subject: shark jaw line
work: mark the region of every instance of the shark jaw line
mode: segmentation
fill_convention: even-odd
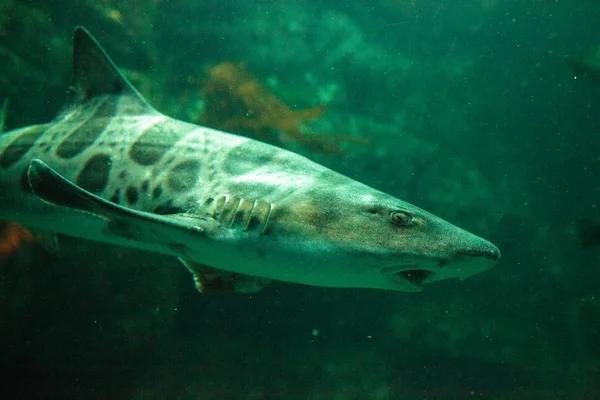
[[[422,291],[425,284],[427,284],[451,278],[455,278],[461,281],[471,276],[485,271],[489,269],[495,264],[499,257],[499,252],[488,252],[480,250],[459,250],[449,257],[434,257],[428,258],[410,257],[403,262],[397,264],[389,265],[381,269],[381,274],[397,285],[403,285],[413,291]]]

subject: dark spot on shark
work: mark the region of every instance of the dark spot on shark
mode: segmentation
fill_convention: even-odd
[[[108,184],[112,161],[109,155],[103,154],[98,154],[90,158],[85,164],[76,179],[76,184],[81,187],[91,192],[96,194],[105,189],[107,184]]]
[[[121,203],[121,190],[117,188],[109,200],[110,201],[114,203],[119,204]]]
[[[198,180],[200,173],[200,165],[199,161],[193,160],[188,160],[179,163],[168,172],[167,184],[169,188],[176,192],[182,192],[187,191],[194,187]]]
[[[95,143],[96,140],[100,137],[112,120],[116,112],[116,107],[114,99],[110,98],[104,98],[102,103],[89,119],[74,130],[60,143],[56,150],[56,155],[65,159],[69,159],[83,152]]]
[[[144,180],[141,185],[141,186],[140,190],[145,193],[148,192],[149,187],[149,183],[148,180]]]
[[[128,174],[129,173],[125,170],[123,170],[119,173],[118,178],[122,180],[123,180],[127,178]]]
[[[57,133],[55,132],[48,132],[48,134],[44,136],[46,136],[46,138],[45,143],[50,144],[54,143],[57,141],[56,136],[57,138]]]
[[[125,195],[129,204],[135,204],[138,200],[139,196],[139,192],[138,191],[135,187],[129,186],[128,186],[125,192]]]
[[[48,140],[42,139],[41,139],[38,144],[39,150],[41,152],[48,152],[51,146],[51,144]]]
[[[184,202],[184,204],[189,205],[190,205],[188,209],[194,207],[192,206],[197,204],[197,198],[194,196],[189,196]]]
[[[162,194],[163,190],[161,186],[160,185],[156,187],[155,187],[152,192],[152,199],[155,200],[159,198]]]
[[[261,148],[258,152],[254,146],[245,143],[231,149],[228,153],[228,158],[235,159],[236,163],[224,163],[223,166],[225,172],[231,175],[237,175],[244,172],[249,171],[254,169],[256,165],[267,165],[273,163],[278,151],[270,149],[268,150]]]
[[[50,138],[50,142],[55,143],[59,143],[63,141],[75,129],[81,125],[81,122],[64,122],[57,126],[52,128],[54,132]]]
[[[0,166],[3,168],[7,168],[20,160],[35,144],[45,130],[43,126],[35,126],[22,133],[8,145],[0,155]]]
[[[145,130],[132,145],[129,150],[129,155],[134,162],[141,165],[148,166],[156,163],[185,135],[191,130],[191,128],[185,129],[185,126],[175,125],[171,122],[162,121],[162,122],[154,125]]]

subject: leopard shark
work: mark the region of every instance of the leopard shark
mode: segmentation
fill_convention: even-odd
[[[66,104],[52,121],[0,133],[0,218],[15,222],[35,232],[43,231],[178,257],[192,274],[199,292],[256,292],[274,280],[322,287],[365,288],[413,292],[421,291],[424,285],[452,278],[464,279],[493,267],[501,256],[497,246],[411,204],[338,173],[297,154],[259,141],[174,119],[155,110],[125,78],[94,37],[84,27],[76,27],[73,39],[73,75]]]

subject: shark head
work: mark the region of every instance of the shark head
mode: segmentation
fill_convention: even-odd
[[[354,181],[346,185],[333,187],[326,185],[312,192],[304,199],[298,198],[291,204],[273,212],[272,229],[278,231],[279,236],[290,238],[296,251],[312,254],[310,262],[318,264],[312,268],[307,268],[306,279],[320,279],[323,271],[327,271],[327,276],[321,277],[330,286],[376,288],[412,292],[422,290],[423,285],[451,278],[457,278],[461,280],[489,269],[498,261],[501,252],[493,244],[413,205],[359,183]]]

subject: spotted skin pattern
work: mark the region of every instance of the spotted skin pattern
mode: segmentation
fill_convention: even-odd
[[[22,130],[22,131],[19,135],[15,135],[14,139],[9,143],[8,143],[0,154],[0,168],[6,169],[16,163],[25,156],[26,153],[34,147],[44,132],[43,126],[34,126]]]

